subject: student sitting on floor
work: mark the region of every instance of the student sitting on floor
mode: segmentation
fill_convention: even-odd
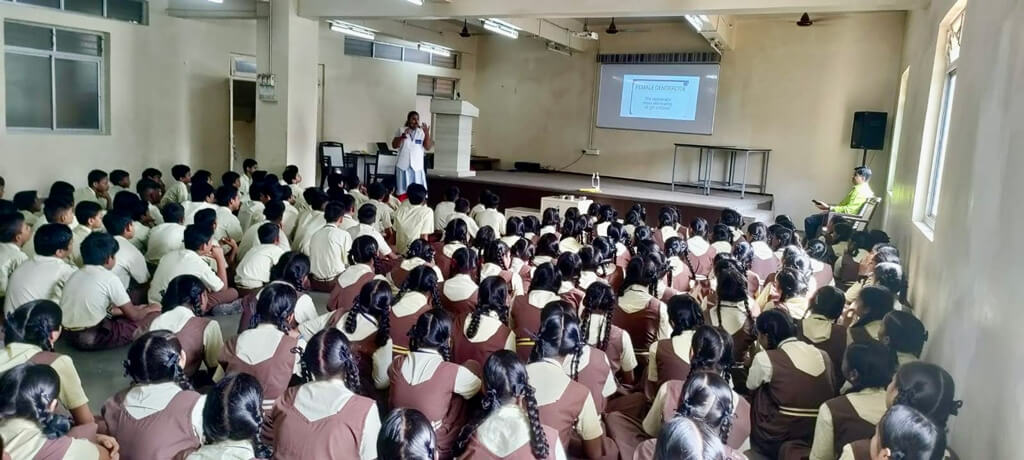
[[[390,407],[403,407],[417,409],[424,413],[436,431],[440,458],[448,458],[457,436],[465,421],[468,401],[480,391],[481,380],[468,368],[451,362],[451,336],[452,316],[438,307],[422,313],[409,331],[409,351],[407,355],[396,357],[388,370],[389,402]]]
[[[500,240],[510,247],[523,238],[525,232],[523,220],[520,216],[512,216],[514,217],[507,218],[505,222],[503,237]]]
[[[243,372],[251,374],[259,380],[264,390],[263,410],[269,410],[277,399],[285,392],[293,375],[301,376],[301,356],[291,351],[297,347],[302,350],[306,344],[294,327],[294,309],[297,299],[297,293],[292,287],[284,284],[272,284],[261,291],[254,318],[255,326],[228,340],[219,358],[222,375]]]
[[[491,226],[498,234],[503,236],[506,229],[506,217],[497,209],[500,203],[500,198],[496,193],[489,192],[481,197],[481,203],[484,208],[475,214],[474,218],[479,227],[487,226]]]
[[[387,195],[383,184],[379,182],[375,182],[367,185],[368,204],[372,204],[377,210],[377,221],[375,224],[379,231],[385,234],[389,234],[392,230],[393,226],[393,215],[394,209],[386,203],[384,201]]]
[[[515,351],[516,347],[515,336],[508,324],[509,311],[508,302],[508,287],[504,280],[499,277],[488,277],[481,281],[479,289],[475,289],[474,307],[471,312],[459,314],[456,318],[453,328],[453,361],[461,365],[473,360],[478,367],[492,353],[502,349]],[[462,249],[459,253],[473,254],[469,249]]]
[[[200,279],[192,275],[182,275],[173,279],[167,287],[162,298],[162,313],[150,322],[149,331],[164,330],[171,332],[178,341],[186,358],[182,368],[186,376],[193,379],[204,363],[206,368],[205,380],[211,379],[219,364],[218,359],[224,343],[223,336],[219,323],[209,318],[202,318],[207,312],[210,306],[207,297],[207,290]]]
[[[11,274],[8,283],[4,306],[5,314],[11,312],[17,307],[33,300],[48,300],[59,302],[68,279],[77,269],[67,261],[72,237],[72,231],[64,224],[51,223],[40,226],[34,237],[37,254],[20,264]]]
[[[76,438],[69,432],[71,427],[67,420],[52,411],[57,402],[60,388],[60,377],[52,367],[42,364],[24,363],[9,370],[0,377],[0,412],[6,415],[0,425],[0,439],[4,439],[3,456],[18,459],[41,459],[60,458],[90,460],[108,460],[117,454],[119,447],[118,441],[110,436],[97,435],[95,441]]]
[[[436,264],[441,271],[444,278],[448,278],[453,270],[452,259],[454,252],[461,248],[467,248],[471,241],[471,238],[468,233],[468,228],[463,220],[454,219],[445,226],[442,242],[443,242],[440,253],[434,255]]]
[[[312,187],[303,192],[303,197],[310,208],[300,213],[296,226],[295,233],[292,243],[293,249],[303,253],[309,253],[309,243],[314,233],[322,228],[327,224],[324,214],[324,208],[327,202],[326,193],[319,189]]]
[[[907,311],[892,311],[885,315],[882,326],[879,332],[879,341],[891,349],[896,354],[899,365],[920,360],[924,345],[929,335],[923,323],[917,318]]]
[[[362,205],[359,209],[357,215],[359,225],[347,229],[353,239],[366,235],[374,238],[378,244],[379,257],[384,258],[391,258],[393,253],[384,236],[378,231],[374,225],[376,221],[376,207],[368,203]]]
[[[72,345],[81,350],[98,350],[116,348],[128,344],[145,330],[139,326],[159,313],[160,305],[135,305],[121,282],[112,271],[116,263],[115,255],[118,250],[118,243],[106,233],[96,233],[86,238],[82,248],[84,266],[69,277],[63,291],[61,306],[64,312],[63,325],[68,331],[67,336]]]
[[[216,190],[215,194],[217,207],[217,228],[214,237],[218,241],[226,237],[236,241],[241,241],[244,234],[239,219],[235,214],[239,209],[241,203],[238,192],[235,188],[228,186],[222,186]]]
[[[557,430],[541,424],[535,387],[530,384],[526,370],[512,351],[500,350],[490,356],[484,366],[483,386],[486,390],[482,404],[483,410],[467,423],[459,435],[453,452],[458,459],[490,458],[525,458],[563,460],[567,458]]]
[[[586,222],[585,218],[576,218],[574,219],[566,218],[561,229],[561,238],[559,242],[559,251],[575,253],[583,246],[584,234],[586,231]]]
[[[517,338],[517,355],[526,363],[535,344],[534,339],[540,330],[541,322],[541,313],[544,307],[549,303],[560,299],[557,293],[561,283],[560,272],[550,263],[544,263],[537,267],[533,274],[531,285],[528,293],[514,296],[510,312],[510,324]]]
[[[770,274],[775,273],[781,266],[781,261],[775,256],[774,251],[768,244],[768,231],[766,225],[760,222],[753,222],[747,228],[747,234],[746,239],[750,242],[754,257],[751,263],[750,270],[756,274],[763,285]]]
[[[141,252],[147,250],[150,227],[153,221],[148,214],[148,206],[134,193],[128,191],[124,191],[114,196],[112,212],[120,213],[128,217],[133,224],[133,234],[128,240],[133,246]]]
[[[42,216],[42,201],[38,196],[37,190],[22,191],[15,194],[12,201],[23,216],[25,222],[28,227],[32,228]]]
[[[272,268],[285,252],[279,245],[279,235],[282,230],[277,224],[266,222],[258,226],[258,236],[260,244],[247,252],[238,264],[235,270],[235,282],[240,296],[244,297],[250,293],[261,288],[270,281],[270,273]]]
[[[246,230],[241,241],[238,244],[238,251],[237,258],[242,259],[253,248],[261,244],[259,240],[259,228],[264,223],[271,223],[277,225],[281,230],[278,235],[278,242],[276,243],[282,250],[287,251],[291,250],[290,242],[284,230],[283,218],[285,209],[284,203],[280,201],[273,201],[266,203],[262,214],[265,219],[255,223]]]
[[[421,265],[411,270],[400,286],[400,289],[396,295],[394,304],[390,310],[389,321],[394,349],[396,354],[408,354],[410,339],[408,333],[416,323],[420,315],[434,308],[440,308],[440,302],[438,288],[438,275],[431,265]]]
[[[511,295],[516,296],[522,295],[526,293],[526,286],[519,272],[513,268],[510,248],[503,242],[499,240],[495,240],[488,244],[482,254],[479,276],[481,279],[490,276],[497,276],[501,277],[508,283],[511,290]],[[560,285],[555,287],[556,293],[559,289]]]
[[[584,294],[584,290],[579,287],[579,282],[582,271],[582,261],[578,254],[574,252],[563,252],[557,259],[555,263],[556,267],[559,271],[562,279],[558,292],[561,298],[571,303],[576,311],[579,311]]]
[[[401,253],[407,250],[412,241],[419,239],[427,239],[434,231],[434,212],[426,205],[427,191],[422,184],[411,184],[407,190],[407,203],[394,212],[394,225],[396,236],[396,250]]]
[[[113,235],[118,247],[115,256],[115,265],[112,271],[129,293],[138,292],[133,298],[138,300],[143,298],[150,275],[145,258],[141,251],[130,242],[134,234],[135,225],[129,216],[116,211],[104,215],[103,222],[108,235]]]
[[[381,430],[377,440],[377,451],[379,458],[385,459],[432,460],[437,450],[437,440],[433,427],[422,413],[414,409],[397,408],[390,411],[382,423]]]
[[[103,229],[103,223],[104,211],[100,204],[90,201],[84,201],[78,203],[75,207],[75,218],[79,225],[72,227],[72,237],[70,261],[77,266],[81,267],[83,263],[80,248],[83,240],[92,233],[99,231]]]
[[[160,205],[162,199],[163,193],[159,183],[146,178],[141,178],[138,182],[135,189],[139,197],[143,202],[147,208],[147,213],[152,222],[151,225],[156,226],[164,223]]]
[[[24,262],[29,258],[21,249],[30,237],[31,231],[22,214],[13,214],[0,215],[0,299],[4,298],[8,290],[10,277],[20,264]]]
[[[441,270],[434,263],[435,252],[433,246],[424,239],[419,239],[411,242],[404,256],[404,259],[398,264],[387,274],[387,278],[397,290],[403,284],[405,280],[414,269],[422,265],[426,265],[433,269],[439,280],[443,279]]]
[[[717,253],[713,246],[710,244],[706,238],[709,232],[707,221],[704,218],[698,217],[691,221],[690,228],[691,237],[687,241],[688,255],[695,277],[706,277],[710,275],[713,270],[714,258]]]
[[[102,209],[106,210],[111,208],[113,194],[110,193],[110,183],[108,175],[105,171],[99,170],[93,170],[88,173],[87,180],[87,187],[76,190],[74,194],[74,199],[77,203],[88,201],[100,205]]]
[[[580,314],[581,330],[588,344],[605,352],[611,364],[612,372],[621,376],[622,382],[627,385],[633,385],[633,371],[637,366],[635,351],[629,334],[611,323],[616,305],[616,298],[613,289],[607,284],[596,282],[587,288],[582,304],[582,310]]]
[[[710,283],[703,281],[698,283],[689,258],[687,242],[683,238],[677,237],[672,237],[665,241],[664,248],[665,256],[669,265],[670,273],[670,280],[667,285],[678,292],[689,292],[693,289],[697,289],[694,294],[702,296],[706,293],[702,290],[710,288]]]
[[[36,255],[35,244],[35,234],[46,224],[61,224],[66,226],[70,231],[79,224],[75,221],[74,208],[74,202],[70,195],[65,194],[55,195],[51,194],[44,202],[43,213],[43,218],[38,221],[32,230],[32,234],[26,243],[23,245],[22,250],[30,257]]]
[[[294,205],[297,201],[296,195],[292,195],[292,189],[285,186],[279,186],[280,200],[284,207],[281,223],[283,235],[290,239],[294,234],[295,230],[301,210]],[[304,202],[303,207],[305,206]]]
[[[663,383],[670,380],[685,380],[690,373],[692,354],[691,347],[693,343],[698,342],[701,338],[695,338],[695,334],[699,327],[704,325],[704,317],[699,304],[690,294],[680,294],[671,298],[667,304],[667,309],[672,330],[672,336],[667,339],[663,339],[651,344],[648,353],[649,364],[647,370],[647,384],[645,389],[649,396],[654,396]]]
[[[146,259],[147,263],[155,266],[164,255],[184,248],[184,234],[185,230],[184,219],[184,211],[180,204],[174,203],[167,203],[160,211],[165,222],[158,225],[150,231],[148,244],[146,252]]]
[[[180,204],[184,204],[189,198],[189,185],[191,182],[191,170],[187,165],[180,164],[172,166],[171,173],[173,180],[167,185],[166,189],[160,205],[165,205],[172,202]]]
[[[711,246],[716,250],[716,254],[721,253],[728,254],[732,252],[732,241],[733,235],[729,227],[723,224],[717,224],[711,227],[710,238]]]
[[[343,180],[344,187],[347,193],[355,199],[354,207],[357,209],[367,203],[369,199],[364,192],[364,188],[358,175],[346,175]]]
[[[341,228],[341,223],[346,211],[340,202],[331,201],[326,204],[324,214],[327,224],[322,228],[314,233],[309,244],[309,253],[311,264],[311,286],[313,290],[321,292],[331,292],[334,288],[338,276],[345,270],[348,253],[351,249],[353,238],[349,232]]]
[[[623,283],[624,288],[620,291],[616,310],[613,315],[613,323],[628,333],[632,339],[641,365],[646,365],[648,359],[647,352],[650,346],[658,340],[670,337],[672,329],[668,318],[667,305],[656,296],[660,269],[656,259],[649,256],[638,256],[629,261]]]
[[[473,218],[469,216],[470,206],[470,202],[464,198],[460,198],[455,201],[454,213],[448,218],[448,222],[459,220],[465,222],[467,228],[467,232],[470,237],[474,239],[480,228],[479,226]]]
[[[262,181],[255,181],[250,184],[247,195],[251,199],[243,203],[240,207],[238,213],[239,221],[242,227],[243,233],[248,230],[250,226],[263,220],[263,211],[266,203],[273,200],[271,197],[272,191],[268,191],[268,187]]]
[[[663,247],[665,242],[672,237],[680,237],[685,239],[685,235],[680,235],[677,231],[679,215],[674,208],[664,206],[659,210],[658,217],[658,227],[654,229],[652,235],[653,239],[659,246]],[[639,221],[642,223],[642,219]],[[635,232],[635,228],[632,230]]]
[[[60,390],[58,398],[63,408],[71,413],[73,424],[93,433],[96,429],[94,416],[88,406],[88,398],[82,386],[82,382],[71,357],[54,351],[54,345],[61,335],[62,311],[58,305],[48,300],[37,300],[21,306],[6,318],[4,326],[6,346],[0,352],[0,374],[4,373],[16,366],[27,362],[48,365],[54,369],[60,377]]]
[[[451,218],[455,213],[455,202],[460,198],[461,192],[458,186],[452,185],[445,190],[445,200],[440,202],[434,207],[435,221],[435,230],[443,230],[447,225]]]
[[[127,459],[137,459],[178,458],[201,446],[204,421],[202,413],[206,397],[193,391],[182,369],[186,357],[174,336],[169,331],[153,331],[140,336],[129,349],[124,363],[125,373],[131,380],[131,385],[110,397],[101,410],[106,432],[120,441],[120,454]]]
[[[295,200],[295,205],[300,211],[308,208],[307,204],[303,201],[303,189],[301,185],[303,179],[296,165],[287,165],[281,175],[281,184],[291,191],[291,195]]]
[[[162,293],[173,278],[185,274],[195,275],[201,279],[208,290],[209,303],[215,307],[232,302],[238,298],[238,292],[233,288],[228,287],[227,264],[221,246],[211,243],[212,234],[208,230],[192,225],[186,228],[183,236],[184,248],[173,251],[162,257],[151,280],[148,296],[152,303],[158,302],[162,297]],[[212,268],[203,258],[204,256],[213,259],[217,268]]]
[[[884,317],[893,310],[894,297],[888,289],[880,286],[868,286],[863,289],[854,305],[854,310],[856,317],[856,321],[852,323],[848,330],[847,339],[847,344],[858,342],[865,342],[879,339]]]
[[[261,441],[260,436],[263,420],[263,413],[259,406],[262,400],[262,389],[259,383],[253,376],[243,373],[229,376],[218,382],[206,397],[203,407],[203,433],[204,445],[187,456],[185,460],[248,460],[257,458],[270,459],[273,451]]]
[[[441,291],[441,302],[443,307],[455,317],[460,317],[474,311],[476,307],[479,288],[473,277],[477,270],[478,263],[475,251],[463,246],[455,251],[451,260],[449,277],[443,283]],[[507,305],[507,300],[502,305]]]
[[[348,341],[339,330],[331,328],[318,333],[311,338],[301,357],[302,376],[306,383],[288,389],[276,402],[268,418],[267,425],[271,430],[263,434],[274,446],[274,459],[298,460],[341,457],[369,460],[377,458],[377,435],[380,428],[379,412],[375,400],[360,395],[361,391],[358,369]],[[330,433],[330,436],[315,436],[314,433]]]
[[[842,363],[845,355],[847,331],[845,326],[837,323],[845,305],[842,291],[833,286],[826,286],[819,289],[810,300],[808,314],[798,322],[798,328],[797,337],[804,342],[809,343],[826,352],[829,356],[833,363]],[[841,383],[843,379],[841,366],[834,366],[836,382]]]
[[[188,225],[194,223],[195,214],[204,209],[217,209],[215,194],[215,190],[210,184],[203,182],[193,182],[190,187],[190,199],[182,204],[185,211],[185,223]]]

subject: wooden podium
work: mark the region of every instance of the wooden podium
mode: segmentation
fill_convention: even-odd
[[[433,99],[431,103],[431,111],[435,118],[435,124],[433,128],[434,144],[434,163],[430,173],[437,175],[460,177],[474,176],[475,172],[470,169],[471,146],[473,121],[479,116],[479,109],[467,101],[457,100]]]

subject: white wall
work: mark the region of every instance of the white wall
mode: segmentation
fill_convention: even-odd
[[[407,112],[417,108],[416,83],[418,75],[458,78],[460,82],[457,88],[465,100],[476,102],[476,38],[462,39],[449,33],[444,37],[416,28],[408,27],[391,32],[408,40],[425,40],[457,48],[461,53],[460,69],[448,69],[427,65],[344,55],[344,35],[330,31],[324,23],[320,29],[320,63],[324,65],[323,140],[344,142],[347,150],[362,150],[375,151],[374,142],[390,142],[396,130],[404,123]],[[430,27],[444,27],[442,23],[434,23]],[[373,26],[379,29],[386,24],[377,23]],[[381,41],[395,40],[380,36]]]
[[[45,191],[54,180],[61,178],[83,187],[87,172],[94,168],[109,169],[122,168],[132,172],[134,181],[143,168],[153,166],[163,169],[168,177],[171,164],[189,162],[193,167],[221,171],[227,168],[229,155],[228,136],[229,125],[227,80],[231,53],[255,54],[255,21],[177,19],[165,15],[166,0],[150,1],[150,26],[141,26],[108,19],[0,2],[0,19],[13,19],[109,33],[106,59],[109,82],[109,135],[28,134],[8,132],[0,110],[0,175],[4,176],[11,192],[29,188]],[[0,108],[3,104],[4,85],[0,84]]]
[[[811,197],[837,201],[847,192],[851,168],[860,164],[860,154],[848,148],[853,112],[863,110],[894,111],[905,16],[903,12],[838,15],[811,28],[797,28],[791,19],[770,17],[744,20],[736,25],[735,49],[723,55],[714,135],[708,136],[596,129],[593,144],[602,151],[599,157],[585,157],[567,170],[664,182],[671,178],[672,144],[676,142],[753,146],[774,149],[769,170],[768,192],[776,196],[776,212],[801,217],[812,212]],[[592,100],[597,72],[594,50],[571,58],[546,51],[543,42],[489,37],[481,39],[477,81],[481,115],[478,126],[478,153],[501,158],[508,163],[516,159],[532,160],[557,169],[573,162],[587,144]],[[667,24],[631,24],[622,28],[650,30],[601,36],[599,53],[628,53],[706,51],[710,48],[684,21]],[[884,155],[878,155],[872,165],[884,179]],[[681,175],[697,169],[681,165],[676,171]],[[749,179],[756,182],[756,170]]]
[[[931,148],[931,143],[922,141],[935,131],[928,121],[930,86],[939,24],[954,0],[933,0],[929,8],[910,14],[902,64],[911,67],[903,137],[887,227],[908,261],[912,301],[931,333],[925,357],[945,367],[953,375],[964,406],[959,416],[953,418],[952,445],[964,459],[1008,459],[1021,457],[1019,437],[1024,420],[1021,404],[1024,397],[1020,328],[1020,282],[1024,274],[1019,258],[1024,252],[1024,241],[1017,234],[1024,224],[1020,203],[1024,144],[1024,95],[1020,84],[1024,79],[1024,2],[1013,0],[970,0],[968,4],[958,84],[955,96],[939,211],[932,242],[912,222],[920,152]]]

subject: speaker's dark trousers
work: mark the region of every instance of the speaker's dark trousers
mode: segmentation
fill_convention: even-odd
[[[806,237],[805,235],[805,240],[809,241],[810,240],[816,238],[819,231],[827,222],[829,214],[828,212],[823,212],[806,217],[804,222]]]

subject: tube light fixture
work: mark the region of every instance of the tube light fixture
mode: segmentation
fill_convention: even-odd
[[[375,36],[375,30],[354,24],[341,21],[329,21],[331,30],[337,32],[368,40],[374,40]]]
[[[428,53],[445,57],[451,57],[451,49],[438,45],[427,42],[421,42],[417,45],[419,50]]]
[[[684,16],[685,18],[695,30],[699,32],[705,30],[705,25],[711,26],[711,20],[707,15],[703,14],[689,14]]]
[[[222,4],[223,2],[223,0],[208,0],[209,2],[218,4]]]
[[[518,28],[511,24],[501,20],[492,18],[482,19],[483,28],[494,33],[508,37],[508,38],[517,39],[519,35]]]
[[[423,0],[407,0],[408,2],[418,6],[422,6],[423,4]]]

